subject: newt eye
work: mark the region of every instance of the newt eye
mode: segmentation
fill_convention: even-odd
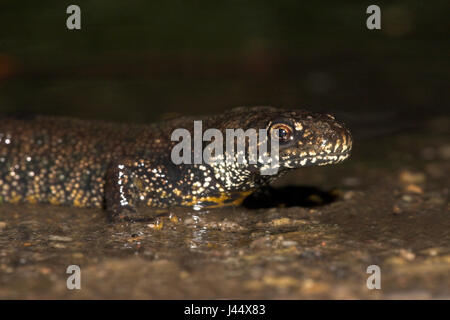
[[[282,123],[277,123],[273,125],[272,125],[270,129],[270,132],[273,137],[281,141],[287,141],[292,139],[293,137],[293,129],[289,125]]]

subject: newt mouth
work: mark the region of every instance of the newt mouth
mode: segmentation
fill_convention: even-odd
[[[319,154],[312,156],[310,155],[288,161],[285,162],[285,167],[291,168],[295,168],[307,166],[318,165],[320,166],[325,165],[339,163],[343,161],[349,157],[351,153],[350,150],[344,152],[324,154]]]
[[[323,165],[338,163],[346,159],[350,156],[351,152],[347,151],[345,152],[328,154],[324,155],[319,155],[315,157],[309,157],[307,158],[312,164]]]

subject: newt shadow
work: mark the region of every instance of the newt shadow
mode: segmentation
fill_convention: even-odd
[[[315,187],[305,186],[289,186],[278,188],[271,187],[270,186],[262,189],[246,198],[242,204],[246,209],[258,209],[278,207],[317,207],[329,204],[336,201],[339,197],[337,192],[334,190],[324,191]]]
[[[242,204],[243,207],[250,210],[286,207],[308,207],[310,208],[323,206],[335,202],[339,197],[338,191],[334,190],[324,191],[316,187],[304,186],[289,186],[278,188],[267,186],[252,194],[246,198]],[[125,222],[140,222],[145,223],[154,222],[160,219],[169,218],[173,210],[157,210],[154,212],[150,209],[145,210],[144,215],[137,215],[134,213],[119,218],[109,216],[109,222],[114,223],[118,221]],[[177,211],[180,216],[181,211]]]

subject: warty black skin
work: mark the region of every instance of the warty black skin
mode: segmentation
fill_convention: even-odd
[[[349,130],[330,115],[313,113],[301,110],[290,110],[267,107],[239,107],[219,115],[200,117],[183,117],[149,125],[136,125],[89,121],[56,117],[36,117],[29,119],[3,117],[0,121],[0,195],[5,202],[38,202],[85,207],[105,207],[112,217],[122,217],[134,214],[139,205],[163,209],[175,206],[200,208],[239,204],[246,196],[277,178],[289,170],[305,166],[331,164],[342,161],[349,156],[352,146],[352,139]],[[222,161],[215,164],[187,164],[175,165],[171,159],[171,151],[178,141],[171,141],[171,133],[178,128],[190,130],[192,138],[194,120],[203,120],[203,131],[209,128],[219,129],[225,138],[225,129],[266,129],[269,133],[275,124],[293,129],[287,141],[280,141],[279,169],[277,175],[263,176],[260,171],[262,164],[226,164]]]

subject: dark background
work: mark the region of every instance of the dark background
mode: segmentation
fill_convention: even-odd
[[[448,1],[264,1],[260,0],[242,1],[118,1],[97,0],[93,1],[0,1],[0,112],[38,113],[135,122],[157,121],[167,113],[195,114],[212,113],[243,105],[272,105],[336,113],[353,126],[383,132],[416,125],[425,118],[448,113],[449,45]],[[371,4],[380,5],[382,14],[382,30],[367,30],[366,25],[366,7]],[[66,28],[66,7],[74,3],[81,7],[82,30],[71,31]]]

